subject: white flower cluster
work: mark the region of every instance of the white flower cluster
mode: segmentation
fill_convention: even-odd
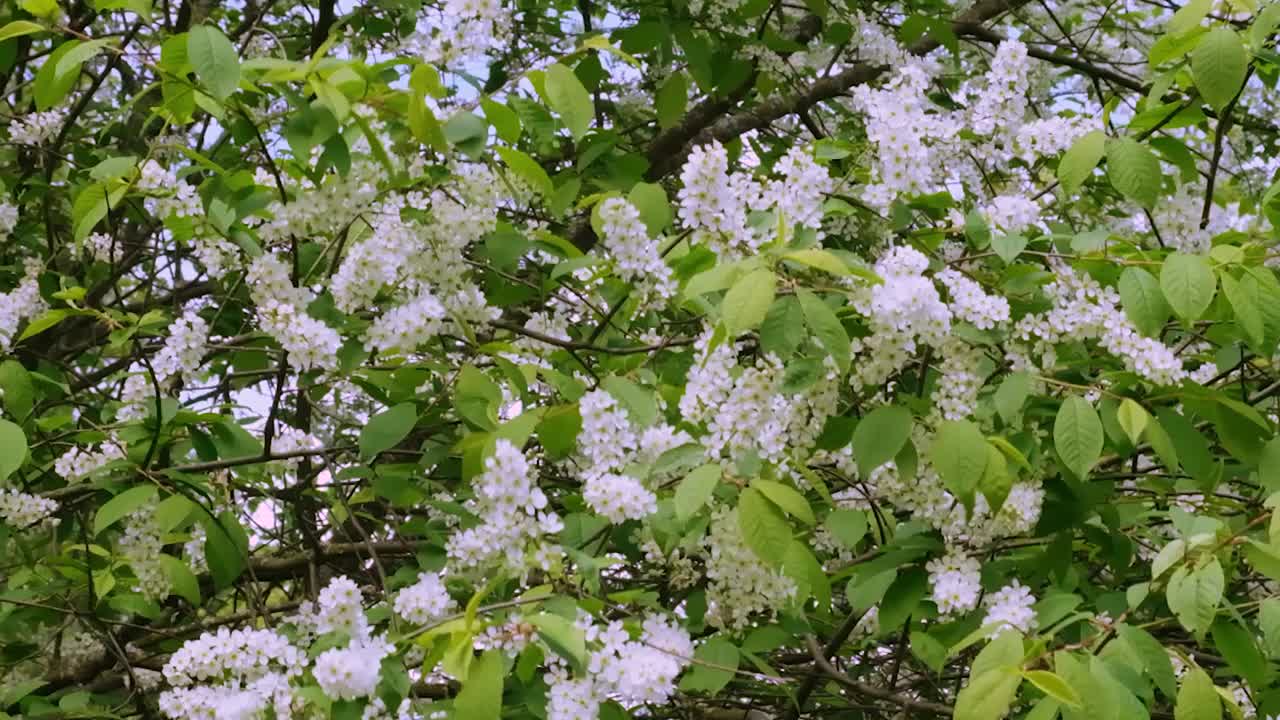
[[[16,206],[6,201],[0,200],[0,239],[6,239],[16,227],[19,219],[19,211]]]
[[[370,206],[377,194],[377,181],[383,172],[381,166],[369,159],[361,159],[352,162],[349,172],[344,174],[329,173],[318,187],[310,184],[301,188],[291,202],[275,201],[266,210],[270,218],[258,227],[259,236],[266,245],[271,246],[287,241],[290,237],[309,238],[333,233],[342,229],[354,218]]]
[[[835,184],[825,169],[816,164],[805,150],[794,148],[779,161],[775,168],[783,177],[761,184],[748,172],[738,171],[729,174],[727,151],[717,142],[693,148],[681,172],[679,217],[686,227],[694,231],[690,242],[704,243],[724,259],[734,259],[757,252],[761,246],[776,239],[777,223],[757,229],[748,222],[750,211],[774,210],[784,216],[784,242],[789,238],[792,227],[797,224],[817,230],[820,223],[822,203]]]
[[[423,344],[440,334],[445,327],[446,309],[434,293],[425,288],[407,302],[392,309],[376,319],[365,335],[365,348],[392,355],[413,353]]]
[[[0,352],[8,350],[21,322],[42,312],[47,306],[40,294],[38,278],[43,268],[37,258],[27,258],[24,262],[24,273],[17,287],[7,293],[0,294]]]
[[[425,8],[419,18],[417,30],[407,43],[411,50],[423,56],[424,61],[445,67],[460,67],[482,60],[488,52],[503,47],[511,31],[511,12],[498,0],[446,0],[439,9]]]
[[[1024,316],[1014,327],[1014,336],[1030,347],[1011,347],[1007,353],[1015,370],[1037,367],[1031,357],[1040,356],[1040,368],[1051,368],[1056,362],[1056,345],[1061,342],[1097,340],[1099,345],[1109,353],[1123,360],[1126,368],[1159,385],[1175,385],[1187,376],[1181,361],[1172,349],[1155,339],[1141,336],[1119,307],[1119,294],[1113,288],[1104,288],[1091,278],[1076,272],[1064,264],[1055,264],[1055,281],[1046,285],[1045,291],[1054,305],[1048,312]]]
[[[43,144],[57,135],[66,116],[66,109],[55,109],[42,112],[34,112],[23,115],[15,119],[10,126],[10,139],[16,144],[36,146]]]
[[[1026,634],[1036,627],[1036,614],[1032,607],[1036,600],[1029,590],[1015,579],[1011,584],[990,595],[984,603],[989,607],[982,624],[998,626],[990,631],[989,636],[994,637],[1007,629],[1015,629]]]
[[[830,415],[836,411],[839,372],[829,358],[823,366],[823,376],[804,391],[790,394],[782,392],[785,369],[773,355],[757,358],[752,366],[740,367],[736,362],[733,343],[724,343],[709,351],[712,330],[707,329],[695,344],[695,364],[689,371],[686,389],[679,406],[685,421],[706,427],[707,433],[699,439],[711,459],[718,460],[725,456],[736,461],[752,453],[766,461],[782,463],[791,452],[812,447]]]
[[[400,591],[394,602],[394,610],[398,615],[415,624],[424,625],[444,617],[456,609],[456,604],[448,593],[443,580],[438,574],[424,572],[419,575],[418,582]]]
[[[251,296],[257,307],[259,321],[264,331],[277,340],[286,351],[290,362],[303,371],[313,368],[330,369],[336,367],[338,351],[342,343],[340,335],[326,324],[310,316],[306,310],[314,295],[307,289],[294,287],[289,277],[289,270],[276,255],[264,254],[252,263],[246,277]]]
[[[718,508],[713,515],[709,533],[705,539],[707,588],[707,622],[717,627],[739,629],[747,626],[755,613],[774,613],[789,603],[795,595],[796,587],[793,581],[781,572],[764,564],[742,538],[736,509]]]
[[[628,474],[625,468],[633,464],[649,464],[667,450],[692,441],[689,435],[665,423],[658,423],[641,431],[630,420],[627,413],[612,395],[602,390],[595,390],[584,395],[579,401],[582,428],[578,437],[578,469],[584,485],[584,499],[594,511],[615,523],[646,517],[657,510],[657,497],[644,482]]]
[[[896,371],[903,367],[916,352],[919,344],[939,346],[947,340],[951,328],[952,312],[942,300],[932,280],[924,275],[928,267],[928,258],[911,246],[900,246],[889,249],[877,262],[874,270],[884,280],[881,284],[858,289],[854,298],[854,308],[866,316],[873,334],[853,340],[852,349],[860,357],[851,376],[854,386],[881,385]],[[989,311],[998,312],[992,306]]]
[[[1026,46],[1019,41],[1005,41],[1000,44],[984,79],[984,87],[977,92],[977,99],[969,109],[969,123],[974,132],[980,135],[989,135],[1016,122],[1020,123],[1027,110],[1026,87],[1031,68]]]
[[[279,720],[292,718],[294,698],[289,681],[301,674],[307,666],[307,655],[277,632],[263,629],[220,629],[216,633],[205,633],[195,640],[188,641],[170,657],[163,670],[164,678],[172,688],[160,694],[159,703],[162,712],[174,720],[250,720],[270,709]]]
[[[981,590],[980,581],[980,565],[977,560],[952,549],[943,557],[929,561],[926,565],[928,571],[933,603],[937,604],[938,612],[944,616],[968,612],[976,607]]]
[[[944,420],[960,420],[970,417],[976,411],[978,394],[984,378],[979,372],[983,355],[981,351],[961,341],[951,341],[942,346],[942,361],[939,365],[940,377],[931,398],[934,403],[932,412]]]
[[[994,198],[983,208],[982,212],[990,226],[999,232],[1006,234],[1016,234],[1040,222],[1040,208],[1034,200],[1023,195],[1002,195]]]
[[[149,159],[139,167],[139,177],[136,184],[137,189],[149,195],[145,202],[145,209],[159,219],[166,219],[172,216],[184,218],[201,218],[204,213],[203,205],[196,186],[181,182],[173,172],[165,168],[156,161]]]
[[[0,489],[0,519],[7,525],[15,529],[25,529],[43,521],[55,513],[59,506],[56,501],[13,489]]]
[[[152,366],[162,384],[179,375],[188,378],[192,377],[200,367],[209,335],[209,326],[195,311],[187,311],[169,325],[170,332],[162,348],[152,361]]]
[[[121,260],[124,254],[122,244],[111,235],[103,233],[93,233],[84,239],[84,243],[92,257],[100,262],[112,264]]]
[[[999,295],[991,295],[982,290],[980,285],[953,268],[947,268],[935,274],[935,278],[946,287],[950,300],[949,307],[955,318],[968,322],[980,329],[990,329],[1010,319],[1010,307],[1007,298]]]
[[[168,596],[173,585],[163,565],[159,561],[164,543],[161,537],[161,530],[155,520],[157,504],[151,501],[129,514],[126,519],[124,531],[119,541],[119,550],[138,580],[133,589],[151,599],[161,600]]]
[[[467,502],[467,508],[481,519],[478,525],[455,533],[447,542],[446,549],[451,562],[458,568],[482,568],[496,565],[521,573],[526,572],[532,558],[559,558],[561,552],[558,546],[546,543],[543,537],[558,534],[564,527],[559,516],[548,508],[547,496],[536,486],[536,477],[522,451],[506,439],[499,439],[491,456],[485,459],[485,470],[473,480],[475,498]]]
[[[602,244],[614,260],[617,276],[635,285],[644,299],[664,301],[673,297],[676,291],[676,283],[671,268],[667,266],[660,255],[659,244],[651,239],[636,207],[627,200],[620,198],[608,198],[600,204],[599,214],[602,224]]]
[[[348,647],[327,649],[317,657],[312,672],[324,693],[332,700],[350,700],[373,695],[379,682],[382,659],[393,652],[394,647],[381,637],[352,640]]]
[[[592,624],[585,628],[588,644],[599,647],[589,654],[586,677],[570,677],[563,665],[553,661],[551,671],[545,676],[549,686],[547,720],[597,720],[600,702],[611,699],[630,710],[646,705],[661,705],[669,702],[676,690],[675,680],[689,663],[694,653],[694,646],[687,632],[677,624],[662,616],[650,615],[643,620],[639,640],[632,640],[619,620],[602,627]]]
[[[89,450],[83,446],[74,446],[55,461],[54,468],[57,473],[69,481],[82,479],[92,474],[114,460],[121,460],[126,457],[120,444],[112,440],[103,443],[98,450]]]

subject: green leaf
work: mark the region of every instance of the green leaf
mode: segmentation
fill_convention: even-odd
[[[1153,418],[1148,417],[1148,421],[1145,425],[1143,435],[1167,470],[1171,472],[1176,472],[1180,466],[1180,462],[1177,447],[1161,423]]]
[[[74,223],[73,236],[77,243],[91,234],[96,225],[112,210],[118,208],[127,189],[123,185],[111,191],[105,184],[95,183],[85,187],[77,196],[72,207],[72,218]]]
[[[735,337],[748,330],[753,329],[762,323],[775,296],[776,291],[777,277],[770,269],[758,269],[739,279],[727,292],[721,306],[722,315],[729,337]]]
[[[1095,130],[1079,137],[1063,155],[1057,167],[1057,177],[1067,194],[1074,194],[1091,175],[1104,154],[1106,137],[1103,132]]]
[[[24,462],[27,456],[28,446],[26,436],[21,427],[7,420],[0,419],[0,483],[10,477]]]
[[[796,294],[801,306],[806,323],[813,332],[825,351],[833,357],[842,373],[848,372],[851,362],[851,349],[848,334],[830,307],[813,293],[803,289],[797,289]]]
[[[414,403],[401,403],[370,418],[360,432],[359,447],[361,457],[367,460],[397,445],[410,433],[417,421],[418,415]]]
[[[1059,676],[1052,672],[1044,670],[1023,671],[1023,677],[1028,680],[1047,695],[1064,704],[1076,707],[1082,706],[1082,700],[1078,692]]]
[[[158,504],[155,515],[155,521],[162,531],[171,532],[182,524],[198,506],[185,496],[178,494],[168,496]]]
[[[792,530],[779,509],[758,490],[754,488],[747,488],[740,496],[737,509],[739,528],[745,542],[758,557],[767,564],[774,567],[780,567],[792,538]]]
[[[989,458],[987,442],[977,425],[969,421],[946,421],[939,426],[929,450],[930,461],[946,487],[968,507],[972,506],[974,494],[982,478]]]
[[[248,538],[234,512],[225,510],[215,518],[207,515],[201,520],[206,532],[205,553],[216,587],[223,588],[231,586],[247,566]]]
[[[665,81],[659,89],[655,99],[657,118],[661,129],[666,130],[678,124],[685,113],[688,99],[688,79],[683,73],[674,73]]]
[[[520,139],[522,128],[519,117],[516,112],[505,105],[488,98],[484,98],[479,102],[489,124],[493,126],[498,137],[505,142],[514,144]]]
[[[1127,267],[1119,279],[1118,288],[1126,315],[1140,333],[1149,337],[1158,337],[1170,315],[1171,310],[1161,291],[1159,282],[1152,274],[1141,268]]]
[[[722,472],[721,466],[717,464],[706,464],[694,470],[681,480],[676,489],[674,498],[676,514],[680,522],[685,522],[700,510],[710,499],[721,478]]]
[[[841,259],[829,251],[816,248],[811,248],[793,251],[782,254],[783,259],[818,269],[838,277],[845,277],[851,275],[851,270]]]
[[[1258,619],[1259,626],[1263,634],[1267,655],[1273,659],[1280,658],[1280,598],[1271,597],[1263,600],[1259,606]]]
[[[62,43],[48,56],[36,74],[33,87],[33,93],[38,111],[45,111],[60,104],[79,80],[79,67],[75,68],[76,71],[58,75],[57,69],[61,59],[80,45],[81,41],[72,39]]]
[[[1151,418],[1144,408],[1131,398],[1124,398],[1121,402],[1117,411],[1117,420],[1132,444],[1138,445],[1145,429]]]
[[[891,405],[877,408],[873,410],[860,420],[855,428],[852,440],[853,456],[863,477],[895,458],[910,436],[913,423],[911,411],[903,407]]]
[[[489,650],[472,663],[460,690],[453,702],[456,717],[471,720],[500,720],[502,708],[504,669],[503,650]]]
[[[994,395],[994,402],[998,413],[1007,425],[1015,422],[1031,390],[1033,379],[1032,374],[1025,372],[1016,372],[1009,375],[1004,379]]]
[[[1141,628],[1122,623],[1116,626],[1117,633],[1121,640],[1128,645],[1142,662],[1144,670],[1160,690],[1170,699],[1176,695],[1176,680],[1171,660],[1163,645],[1145,630]]]
[[[837,509],[829,513],[824,523],[825,528],[840,541],[846,548],[853,549],[865,535],[868,529],[868,523],[865,513],[859,510]]]
[[[528,622],[538,629],[540,636],[549,647],[569,663],[576,674],[585,671],[587,655],[584,630],[559,615],[544,612],[529,617]]]
[[[1261,347],[1264,342],[1264,322],[1259,303],[1259,290],[1256,282],[1250,275],[1245,275],[1243,280],[1238,280],[1224,272],[1219,275],[1223,293],[1233,310],[1237,324],[1243,332],[1246,340],[1254,347]]]
[[[831,590],[829,581],[821,564],[805,542],[793,540],[789,545],[783,559],[782,572],[796,583],[797,590],[796,599],[802,603],[810,597],[814,597],[819,608],[829,608],[831,599]]]
[[[740,654],[738,648],[725,638],[716,636],[705,641],[695,650],[694,657],[696,662],[680,683],[680,689],[686,692],[701,691],[711,695],[718,693],[732,680],[740,662]]]
[[[1213,0],[1192,0],[1177,10],[1166,26],[1167,32],[1171,35],[1177,35],[1196,28],[1207,15],[1213,6]]]
[[[1162,188],[1162,174],[1158,159],[1145,145],[1131,138],[1119,138],[1106,141],[1106,153],[1108,168],[1108,175],[1113,186],[1126,197],[1149,209],[1154,206]]]
[[[988,456],[987,462],[977,488],[987,500],[992,515],[998,513],[1007,498],[1012,487],[1013,478],[1009,471],[1005,456],[1001,449],[989,443],[985,443]]]
[[[910,651],[935,673],[940,673],[945,666],[947,658],[947,648],[937,639],[925,632],[913,630],[909,633]]]
[[[968,684],[958,694],[954,710],[954,720],[998,720],[1005,716],[1012,704],[1022,679],[1016,669],[1011,667],[999,667],[980,675],[974,675]]]
[[[1026,248],[1029,240],[1023,235],[1015,233],[1011,234],[996,234],[992,236],[991,241],[992,250],[1007,264],[1012,263]]]
[[[1234,621],[1222,617],[1212,625],[1211,633],[1214,644],[1232,669],[1250,684],[1255,691],[1259,691],[1266,687],[1267,663],[1254,640],[1250,632]]]
[[[46,31],[45,27],[34,22],[23,20],[17,20],[10,22],[0,29],[0,42],[16,37]]]
[[[1213,272],[1204,256],[1175,253],[1166,258],[1160,271],[1160,287],[1164,296],[1176,314],[1184,320],[1189,322],[1198,319],[1210,305],[1215,294],[1216,284]]]
[[[546,69],[545,78],[546,98],[550,106],[560,117],[574,138],[579,140],[586,135],[594,116],[594,106],[590,95],[572,70],[560,63],[555,63]]]
[[[601,382],[601,387],[616,399],[626,410],[630,421],[640,427],[647,427],[652,425],[657,421],[659,412],[656,402],[652,393],[626,378],[616,376],[605,377]]]
[[[93,535],[97,535],[142,506],[155,497],[157,491],[155,486],[147,484],[133,487],[118,494],[99,508],[95,516]]]
[[[1083,479],[1099,458],[1104,442],[1104,432],[1101,422],[1092,406],[1082,397],[1075,396],[1065,399],[1056,416],[1053,431],[1055,449],[1066,467],[1077,477]]]
[[[1184,674],[1177,696],[1174,715],[1175,720],[1221,720],[1222,716],[1221,702],[1212,680],[1205,671],[1197,667],[1193,667]]]
[[[758,479],[752,481],[751,487],[757,490],[790,516],[795,518],[808,525],[814,525],[816,520],[809,504],[802,494],[793,488],[778,482]]]
[[[865,578],[858,575],[852,577],[846,587],[846,600],[854,612],[863,612],[881,602],[889,588],[895,583],[898,574],[896,569],[890,569]]]
[[[882,631],[891,632],[898,630],[917,609],[927,594],[929,585],[927,574],[918,568],[912,568],[899,575],[887,589],[879,606],[878,619]]]
[[[518,150],[498,145],[495,150],[509,168],[535,190],[545,198],[550,198],[554,192],[554,184],[545,170],[530,156]]]
[[[642,182],[635,185],[628,194],[628,200],[637,208],[650,236],[660,236],[672,220],[673,214],[665,191],[660,184]]]
[[[186,562],[167,554],[160,554],[159,559],[161,564],[172,585],[173,592],[186,600],[194,607],[199,607],[201,603],[201,595],[198,580]]]
[[[236,49],[227,37],[217,28],[209,25],[197,25],[188,32],[187,46],[188,56],[197,77],[217,100],[224,100],[237,90],[240,79],[240,66]]]
[[[105,46],[111,42],[110,38],[101,38],[94,40],[86,41],[78,45],[60,58],[54,70],[58,77],[77,74],[83,64],[97,55]]]
[[[1216,25],[1202,38],[1191,55],[1191,69],[1197,90],[1216,111],[1221,112],[1240,90],[1244,82],[1249,62],[1248,54],[1239,35],[1225,25]]]
[[[1169,607],[1177,616],[1180,622],[1188,631],[1199,634],[1208,630],[1216,615],[1218,606],[1223,596],[1225,582],[1222,567],[1217,559],[1213,558],[1204,566],[1194,570],[1184,567],[1177,568],[1169,579],[1166,596]]]

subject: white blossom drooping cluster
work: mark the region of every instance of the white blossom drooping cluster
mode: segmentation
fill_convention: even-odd
[[[707,588],[707,622],[717,627],[740,628],[747,626],[757,612],[772,614],[787,605],[795,595],[797,589],[793,581],[780,571],[768,567],[746,544],[740,531],[737,510],[722,507],[714,511],[709,533],[705,539]]]
[[[676,285],[672,270],[662,259],[658,243],[650,238],[639,212],[633,204],[623,198],[608,198],[601,203],[599,213],[602,225],[602,244],[614,260],[617,275],[623,279],[634,284],[646,300],[664,301],[675,295]]]
[[[56,501],[20,491],[15,489],[0,489],[0,520],[10,527],[16,529],[25,529],[40,523],[50,517],[57,511],[59,506]]]
[[[482,60],[488,52],[501,48],[509,35],[512,21],[510,11],[498,0],[447,0],[436,10],[426,6],[419,18],[416,32],[405,44],[414,52],[421,55],[425,61],[445,67],[459,67]]]
[[[19,211],[18,207],[6,201],[0,200],[0,240],[7,239],[16,227],[19,219]]]
[[[829,417],[836,411],[839,372],[829,358],[823,366],[823,375],[810,387],[800,392],[782,392],[785,369],[774,355],[759,356],[751,366],[741,367],[736,360],[733,343],[723,343],[711,349],[712,330],[707,328],[695,343],[695,363],[689,371],[686,389],[679,406],[685,421],[698,425],[705,425],[706,433],[697,439],[705,446],[709,459],[718,460],[726,458],[736,461],[752,453],[769,462],[781,462],[793,451],[812,447]]]
[[[945,616],[967,612],[976,608],[981,590],[980,581],[980,566],[977,560],[954,550],[948,552],[944,557],[934,559],[927,563],[932,600],[937,606],[939,613]]]
[[[1144,378],[1159,385],[1174,385],[1188,375],[1180,359],[1173,350],[1156,339],[1142,336],[1127,318],[1120,306],[1119,292],[1112,288],[1104,288],[1091,278],[1076,272],[1064,264],[1054,264],[1055,279],[1044,288],[1054,307],[1045,312],[1025,316],[1014,325],[1013,335],[1027,346],[1013,346],[1006,352],[1015,370],[1038,367],[1047,369],[1057,363],[1056,345],[1063,342],[1096,340],[1103,349],[1122,360],[1127,368]],[[1039,366],[1031,359],[1038,356]]]
[[[85,446],[74,446],[55,461],[54,468],[57,473],[69,481],[79,480],[89,476],[114,460],[121,460],[125,458],[124,450],[118,442],[111,440],[105,442],[96,450],[92,450]]]
[[[393,652],[394,646],[381,637],[353,639],[346,648],[329,648],[316,658],[312,673],[326,696],[333,700],[349,700],[374,695],[380,676],[382,659]]]
[[[394,610],[398,615],[415,624],[424,625],[444,617],[456,609],[456,604],[448,593],[443,580],[438,574],[424,572],[419,575],[418,582],[400,591],[394,602]]]
[[[822,203],[835,184],[827,170],[815,162],[805,149],[794,148],[777,163],[775,170],[783,177],[762,183],[745,171],[729,172],[727,151],[717,141],[694,148],[681,171],[679,217],[686,227],[693,230],[691,242],[704,243],[724,259],[730,260],[755,253],[761,247],[777,238],[778,222],[757,229],[747,222],[751,211],[773,210],[783,216],[783,242],[789,241],[795,224],[815,229],[820,225]]]
[[[578,461],[575,466],[584,486],[584,499],[595,512],[615,523],[646,517],[657,510],[657,497],[646,483],[628,474],[625,468],[635,463],[648,464],[668,450],[693,440],[689,435],[663,422],[656,423],[642,430],[632,423],[627,412],[613,395],[603,390],[595,390],[584,395],[578,402],[583,425],[578,437]],[[653,477],[645,479],[653,483]]]
[[[942,361],[939,365],[940,377],[931,398],[934,402],[933,413],[944,420],[961,420],[969,417],[976,411],[978,395],[984,378],[979,373],[983,356],[981,351],[962,341],[951,341],[942,346]]]
[[[54,109],[48,111],[28,113],[15,119],[10,126],[10,140],[16,144],[38,146],[53,138],[59,131],[66,116],[66,109]]]
[[[485,470],[472,481],[476,497],[466,503],[468,509],[481,519],[479,525],[454,533],[445,547],[451,563],[459,569],[476,569],[498,566],[523,574],[539,558],[559,558],[561,551],[557,545],[547,543],[543,537],[554,535],[563,529],[563,522],[557,514],[549,509],[547,496],[536,486],[536,477],[527,459],[518,447],[506,439],[499,439],[491,456],[485,459]]]
[[[263,629],[229,629],[224,627],[213,633],[204,633],[197,639],[188,641],[170,657],[163,670],[164,678],[172,688],[160,694],[159,702],[162,713],[174,720],[251,720],[270,708],[278,719],[292,718],[294,696],[289,682],[306,670],[307,655],[276,631]]]
[[[438,297],[428,289],[424,288],[407,302],[392,309],[376,319],[366,333],[364,347],[369,350],[375,350],[389,355],[410,354],[416,352],[420,346],[440,334],[445,327],[446,309]]]
[[[772,206],[782,215],[785,227],[788,231],[795,225],[816,229],[821,225],[823,203],[826,196],[834,189],[835,183],[827,169],[815,162],[811,154],[801,147],[793,147],[775,164],[774,171],[781,174],[781,178],[768,181],[763,189],[762,202],[763,206]]]
[[[331,234],[342,229],[371,204],[377,195],[377,181],[383,171],[377,163],[366,158],[353,161],[349,172],[342,174],[327,174],[319,185],[309,182],[298,188],[292,201],[275,201],[265,210],[270,218],[258,226],[258,234],[267,247],[286,242],[291,237],[312,237]]]
[[[188,183],[180,181],[174,173],[152,158],[143,162],[139,167],[139,175],[136,185],[138,190],[148,195],[145,204],[146,210],[162,220],[173,216],[184,218],[198,218],[204,215],[203,204],[196,187]]]
[[[583,618],[576,624],[584,628],[587,642],[592,649],[587,660],[587,675],[573,678],[562,663],[553,660],[546,679],[549,686],[547,720],[597,720],[600,702],[612,699],[631,711],[645,705],[661,705],[668,702],[676,692],[675,680],[688,665],[694,653],[694,646],[687,632],[676,623],[661,615],[648,615],[642,623],[640,637],[633,641],[620,621],[614,621],[603,627],[593,623],[589,617]]]
[[[859,359],[851,376],[854,386],[880,385],[893,373],[902,368],[917,351],[920,345],[939,346],[949,337],[953,313],[942,300],[934,283],[924,274],[928,267],[928,258],[910,246],[899,246],[889,249],[877,262],[874,269],[884,282],[867,288],[859,288],[854,297],[854,308],[866,316],[873,334],[853,340],[852,347]],[[990,312],[999,312],[992,306]]]
[[[172,587],[172,583],[160,559],[164,543],[155,517],[157,506],[154,500],[145,504],[127,516],[123,533],[119,541],[119,550],[132,570],[137,580],[134,590],[154,600],[161,600],[167,597]]]
[[[337,366],[337,354],[342,343],[341,336],[326,324],[308,314],[306,310],[314,295],[307,289],[294,287],[289,277],[289,269],[276,255],[264,254],[252,263],[246,276],[252,298],[257,306],[259,321],[264,331],[276,339],[287,352],[290,363],[304,371],[314,368],[331,369]]]
[[[1003,195],[993,198],[983,209],[983,213],[991,227],[1004,234],[1016,234],[1040,222],[1040,209],[1037,203],[1030,198],[1022,195]]]
[[[169,334],[162,348],[152,361],[152,366],[161,383],[165,383],[168,379],[179,375],[189,378],[200,368],[209,335],[209,326],[195,311],[187,311],[169,325]]]
[[[38,279],[43,267],[37,258],[27,258],[24,262],[24,273],[16,288],[7,293],[0,294],[0,352],[8,350],[21,322],[42,312],[47,306],[40,294]]]
[[[1004,296],[987,294],[980,285],[953,268],[947,268],[937,273],[934,277],[946,287],[950,300],[949,307],[955,318],[968,322],[980,329],[990,329],[1010,319],[1010,308],[1008,300]]]
[[[989,637],[994,637],[1007,629],[1014,629],[1027,634],[1036,626],[1036,614],[1032,607],[1036,601],[1030,590],[1014,580],[1011,584],[990,595],[985,602],[988,610],[982,625],[997,625],[989,633]]]
[[[1030,63],[1026,46],[1018,41],[1005,41],[999,45],[990,66],[990,70],[983,79],[983,87],[976,91],[977,97],[969,109],[969,125],[978,135],[989,135],[1015,124],[1020,125],[1028,106],[1026,95],[1027,81],[1030,74]]]

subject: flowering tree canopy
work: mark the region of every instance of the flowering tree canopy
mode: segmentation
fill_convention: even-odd
[[[28,718],[602,720],[747,720],[956,718],[1237,720],[1280,716],[1280,515],[1280,182],[1280,5],[1244,0],[956,0],[399,1],[13,0],[0,10],[0,716]]]

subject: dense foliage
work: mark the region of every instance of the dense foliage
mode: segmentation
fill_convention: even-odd
[[[1280,716],[1280,371],[1278,5],[1244,0],[967,0],[848,4],[838,0],[371,0],[365,1],[21,0],[0,8],[0,405],[0,712],[16,717],[283,718],[522,720],[889,718],[1213,720]]]

